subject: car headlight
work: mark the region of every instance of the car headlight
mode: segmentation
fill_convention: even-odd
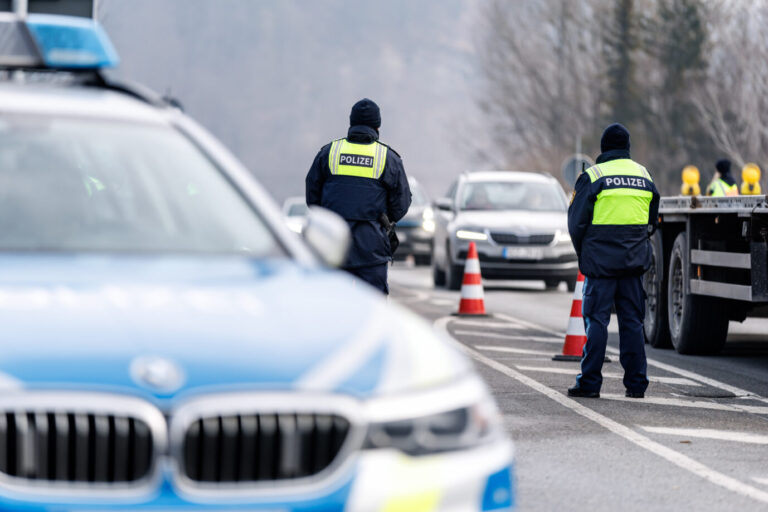
[[[434,214],[432,208],[428,207],[424,209],[422,216],[422,227],[426,232],[433,233],[435,229]]]
[[[484,232],[472,230],[461,229],[456,232],[456,237],[460,239],[482,241],[488,240],[488,235]]]
[[[436,403],[448,408],[441,411],[415,415],[405,404],[405,410],[398,411],[401,407],[393,400],[390,404],[379,404],[381,413],[374,416],[393,415],[392,419],[383,419],[371,422],[368,429],[364,449],[397,449],[408,455],[416,456],[471,448],[500,438],[502,434],[500,416],[494,403],[482,385],[473,378],[462,383],[464,390],[455,385],[445,388],[443,396],[422,396],[420,409],[428,408]],[[474,387],[472,403],[452,406],[449,404],[459,398],[458,402],[466,401],[467,387]],[[403,414],[412,416],[402,418]]]

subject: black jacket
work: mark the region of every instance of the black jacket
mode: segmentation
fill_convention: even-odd
[[[384,263],[391,259],[392,254],[387,233],[378,220],[381,213],[385,213],[391,222],[396,222],[404,216],[411,204],[411,193],[400,155],[389,147],[387,150],[386,163],[380,178],[376,180],[351,176],[332,175],[328,164],[330,143],[319,151],[306,177],[306,201],[308,205],[317,205],[330,209],[345,218],[349,224],[352,236],[352,244],[344,268],[356,268]],[[378,140],[378,132],[367,126],[350,126],[347,137],[348,142],[362,144],[369,144]]]
[[[651,182],[653,196],[650,205],[648,225],[592,225],[593,210],[596,199],[603,187],[605,178],[601,178],[592,183],[588,174],[584,171],[576,182],[574,194],[568,213],[568,225],[573,244],[579,259],[580,270],[586,277],[618,277],[642,275],[650,266],[652,260],[649,236],[658,225],[659,192]],[[598,164],[613,160],[630,158],[629,151],[621,150],[611,150],[600,155],[597,160]]]

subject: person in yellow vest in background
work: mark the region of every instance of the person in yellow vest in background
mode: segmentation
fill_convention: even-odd
[[[759,184],[761,173],[760,169],[755,163],[747,163],[742,170],[742,176],[741,195],[759,195],[762,193],[760,183]]]
[[[306,177],[306,201],[308,206],[317,205],[329,209],[344,218],[349,224],[352,240],[350,251],[342,268],[385,294],[389,293],[387,278],[387,264],[392,258],[397,239],[392,236],[393,224],[405,215],[411,203],[411,192],[400,155],[391,148],[379,141],[379,128],[381,124],[380,108],[371,100],[366,98],[359,101],[352,107],[347,137],[334,140],[319,151]]]
[[[727,159],[722,159],[716,162],[716,171],[712,181],[707,190],[707,195],[715,197],[734,196],[738,196],[739,194],[738,187],[731,174],[731,162]]]
[[[698,168],[692,165],[687,165],[682,172],[682,176],[683,184],[681,188],[681,195],[690,196],[697,196],[701,194],[701,189],[699,184],[700,178],[700,174]]]

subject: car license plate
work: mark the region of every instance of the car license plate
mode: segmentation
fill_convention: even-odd
[[[502,251],[503,257],[507,259],[530,260],[538,260],[542,259],[543,255],[542,249],[533,247],[504,247]]]

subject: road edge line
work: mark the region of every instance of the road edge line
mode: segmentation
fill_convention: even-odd
[[[448,330],[448,323],[454,318],[450,317],[441,317],[433,322],[433,326],[443,332],[465,353],[477,361],[535,390],[576,413],[594,422],[613,433],[703,479],[728,490],[764,503],[768,503],[768,493],[719,472],[685,455],[654,441],[647,437],[618,422],[600,414],[559,392],[515,370],[484,355],[456,340]]]
[[[757,394],[741,388],[727,384],[691,371],[680,368],[670,364],[661,362],[651,358],[646,358],[648,364],[657,368],[697,381],[714,388],[729,392],[735,395],[735,398],[749,398],[766,403],[768,403],[768,399]],[[565,333],[554,330],[541,325],[504,314],[494,314],[499,318],[504,318],[511,322],[515,322],[540,331],[559,335],[564,337]],[[620,353],[618,349],[608,346],[607,351],[615,355]]]

